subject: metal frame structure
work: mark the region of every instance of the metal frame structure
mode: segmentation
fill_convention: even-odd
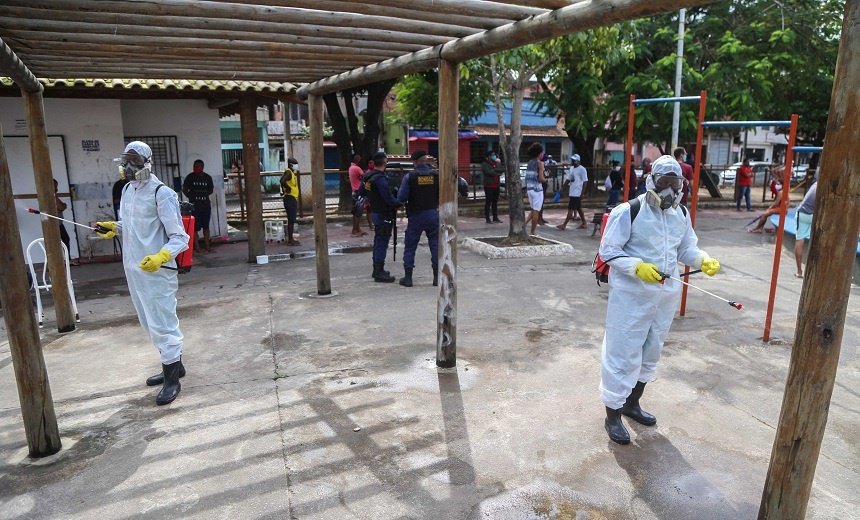
[[[694,228],[698,201],[699,181],[701,169],[701,155],[703,136],[703,125],[707,103],[707,92],[703,89],[698,96],[688,96],[657,98],[648,98],[636,99],[634,95],[630,95],[628,111],[628,130],[625,157],[625,181],[629,181],[629,171],[633,166],[633,138],[635,123],[635,109],[636,105],[698,102],[700,107],[697,122],[697,131],[694,170],[691,188],[690,205],[690,217]],[[680,309],[680,315],[684,317],[686,310],[686,304],[688,289],[687,285],[683,285]],[[622,201],[627,202],[629,195],[629,187],[625,186]],[[689,266],[685,266],[685,274],[689,272]]]
[[[762,341],[766,343],[770,341],[772,317],[775,300],[785,223],[790,197],[790,189],[791,171],[793,164],[793,153],[797,150],[795,146],[797,133],[798,115],[793,114],[790,120],[772,121],[711,121],[702,123],[703,128],[730,127],[738,128],[767,127],[773,126],[784,128],[789,127],[789,138],[783,179],[782,202],[778,227],[776,233],[776,240],[768,302],[763,332]]]

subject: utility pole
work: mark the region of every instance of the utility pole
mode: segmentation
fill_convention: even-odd
[[[676,64],[675,77],[675,89],[674,93],[675,97],[681,97],[684,44],[685,22],[686,9],[681,8],[679,14],[679,20]],[[678,145],[680,116],[680,102],[675,102],[673,106],[672,133],[670,150],[674,150]],[[696,157],[696,161],[700,161],[700,158]]]

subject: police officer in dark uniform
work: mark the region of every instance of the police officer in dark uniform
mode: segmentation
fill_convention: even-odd
[[[398,193],[398,200],[406,205],[408,223],[405,235],[405,250],[403,255],[405,276],[399,280],[399,284],[410,288],[413,284],[412,279],[415,254],[422,232],[426,234],[431,254],[431,261],[433,272],[433,286],[438,285],[438,236],[439,218],[438,214],[439,194],[439,179],[438,172],[433,167],[433,158],[425,151],[421,150],[413,153],[412,157],[414,168],[403,180]]]
[[[394,196],[384,173],[387,163],[387,155],[383,152],[377,152],[372,158],[375,167],[365,174],[363,181],[359,189],[359,195],[368,197],[371,209],[371,217],[375,233],[373,245],[373,270],[372,277],[376,282],[391,283],[396,279],[388,272],[384,270],[384,266],[387,250],[396,216],[396,209],[400,204]]]

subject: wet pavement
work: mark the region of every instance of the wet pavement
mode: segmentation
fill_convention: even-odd
[[[119,263],[83,265],[72,270],[82,320],[76,333],[58,335],[49,306],[42,339],[64,450],[48,460],[29,461],[5,333],[0,340],[0,504],[0,518],[167,518],[616,519],[755,519],[779,413],[802,280],[793,278],[793,259],[784,251],[771,344],[761,343],[773,251],[773,236],[746,234],[747,212],[703,209],[698,218],[700,245],[724,265],[717,278],[694,278],[703,288],[744,304],[743,312],[691,291],[686,316],[677,318],[667,340],[657,380],[647,386],[642,403],[659,418],[655,428],[627,422],[634,442],[624,447],[607,441],[598,391],[600,346],[607,294],[588,271],[598,243],[588,230],[556,230],[565,212],[549,209],[539,235],[573,244],[575,253],[565,257],[490,260],[459,249],[456,369],[435,368],[436,299],[426,242],[419,245],[413,288],[371,282],[370,236],[351,238],[349,223],[329,224],[333,297],[316,298],[312,227],[299,225],[300,246],[267,243],[268,265],[247,264],[247,243],[220,244],[209,254],[198,255],[192,272],[180,276],[179,315],[186,341],[183,359],[188,370],[177,402],[158,408],[144,379],[159,368],[157,355],[137,323]],[[852,288],[838,374],[807,519],[855,518],[860,504],[860,434],[859,289]],[[458,231],[466,237],[506,235],[507,217],[504,224],[485,224],[482,218],[461,217]],[[397,261],[386,264],[395,276],[402,276],[402,236]]]

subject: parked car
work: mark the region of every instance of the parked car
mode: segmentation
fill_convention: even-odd
[[[525,176],[527,165],[522,163],[519,168],[520,179],[522,188],[525,188]],[[500,187],[504,189],[506,186],[506,178],[504,173],[500,177]]]
[[[754,176],[753,185],[756,185],[760,186],[769,181],[768,175],[771,167],[771,163],[760,161],[750,161],[750,166],[752,167]],[[734,186],[738,168],[742,165],[741,161],[732,165],[721,173],[720,177],[723,185],[728,186]]]
[[[809,164],[804,164],[802,165],[795,165],[792,169],[791,183],[796,184],[804,180],[808,174],[809,168]]]

